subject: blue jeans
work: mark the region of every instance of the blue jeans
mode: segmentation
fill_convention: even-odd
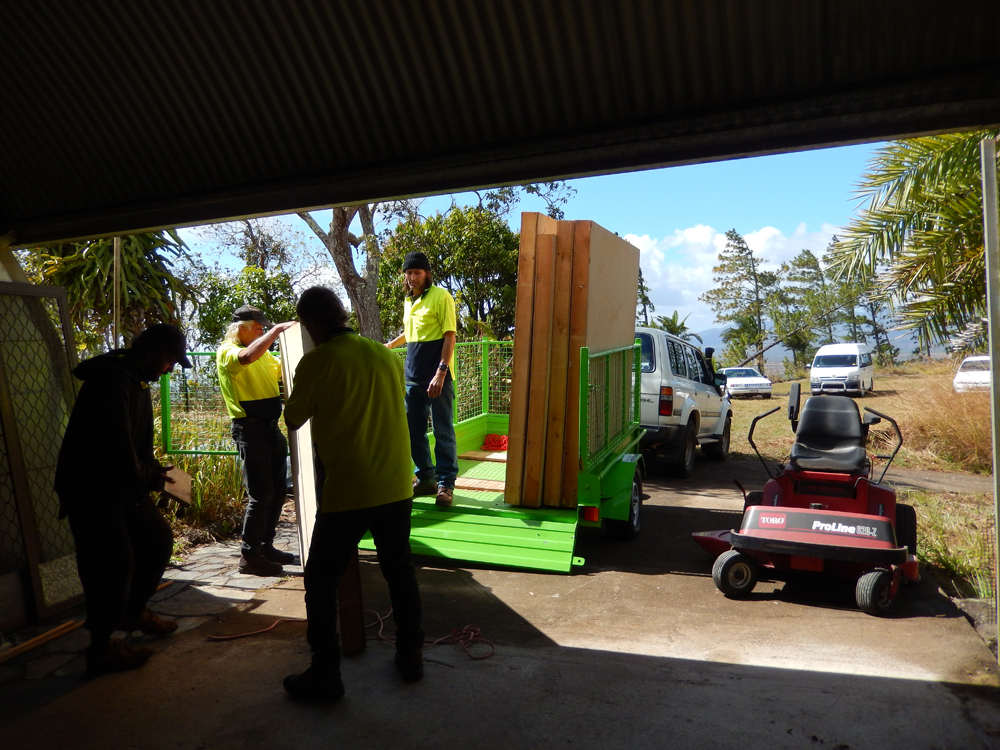
[[[441,394],[432,400],[427,393],[427,384],[408,382],[406,388],[406,405],[411,447],[411,456],[415,465],[417,476],[421,479],[436,478],[439,485],[453,489],[458,473],[457,450],[453,419],[454,391],[453,381],[450,374],[446,378]],[[435,441],[434,460],[432,464],[426,429],[429,414],[431,419]]]

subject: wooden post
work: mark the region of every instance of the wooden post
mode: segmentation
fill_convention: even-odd
[[[574,239],[573,222],[560,221],[557,226],[554,294],[552,320],[550,378],[548,393],[548,424],[546,437],[543,499],[550,505],[566,505],[563,496],[563,460],[567,414],[567,381],[569,369],[569,349]],[[576,504],[574,496],[572,506]]]

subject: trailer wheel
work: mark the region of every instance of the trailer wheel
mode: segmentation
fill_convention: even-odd
[[[694,422],[689,422],[685,429],[685,431],[674,468],[676,475],[682,478],[690,477],[693,473],[695,468],[695,454],[697,446],[697,428]]]
[[[917,549],[917,521],[915,511],[913,507],[907,504],[896,504],[896,522],[895,529],[897,544],[907,547],[910,554],[916,555]]]
[[[634,539],[639,533],[641,529],[642,483],[638,468],[634,474],[630,498],[629,515],[628,520],[604,520],[603,525],[603,531],[606,536],[624,540]]]
[[[892,575],[888,570],[878,569],[865,574],[858,579],[855,592],[857,605],[860,609],[873,615],[882,615],[888,612],[893,602],[892,595]]]
[[[757,580],[757,571],[755,563],[749,558],[735,550],[728,550],[717,557],[713,565],[712,574],[713,580],[718,589],[729,598],[745,598],[753,589]]]

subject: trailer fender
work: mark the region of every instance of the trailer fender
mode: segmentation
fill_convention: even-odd
[[[609,471],[601,478],[601,506],[600,515],[604,519],[627,521],[630,511],[631,495],[633,479],[637,471],[641,472],[640,462],[641,458],[640,454],[628,453],[622,455]]]

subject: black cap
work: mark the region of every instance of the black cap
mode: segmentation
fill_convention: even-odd
[[[168,324],[157,324],[148,328],[139,334],[132,343],[132,349],[139,351],[155,351],[168,355],[184,368],[191,368],[192,364],[187,355],[187,347],[185,335],[176,327]]]
[[[250,321],[255,321],[260,323],[264,326],[270,326],[271,324],[262,311],[255,307],[248,305],[244,305],[233,312],[233,322]]]
[[[424,253],[420,252],[411,252],[406,255],[403,266],[403,271],[414,269],[421,269],[429,272],[431,270],[428,260]]]

